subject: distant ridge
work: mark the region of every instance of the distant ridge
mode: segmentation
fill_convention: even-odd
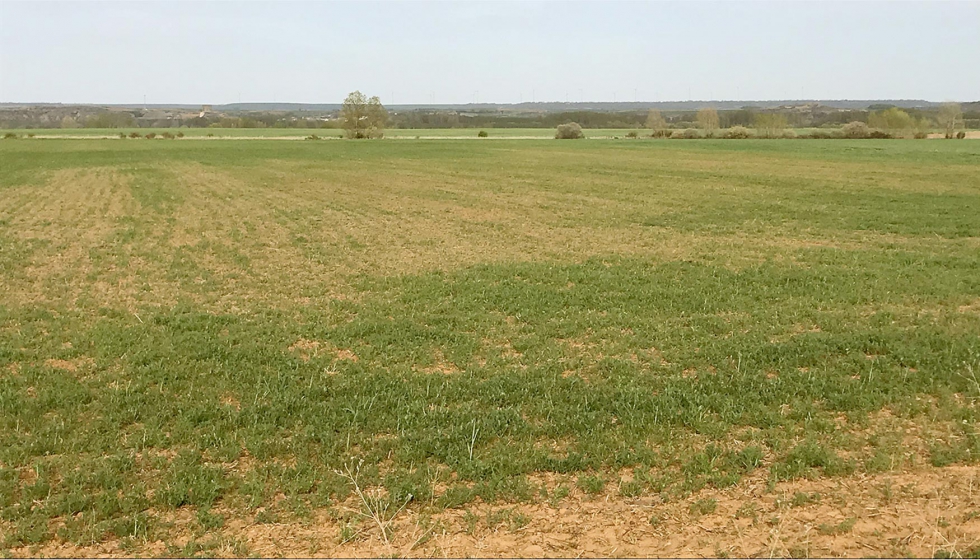
[[[670,111],[694,110],[706,107],[711,107],[722,110],[736,110],[744,107],[763,108],[775,108],[783,106],[797,106],[810,104],[839,109],[859,110],[878,105],[891,105],[903,108],[934,108],[940,103],[923,100],[788,100],[700,100],[652,102],[648,101],[628,102],[527,102],[510,104],[502,103],[432,104],[385,104],[390,111],[437,110],[444,111],[481,112],[494,111],[547,113],[556,112],[589,111],[610,112],[655,109]],[[223,112],[273,111],[278,112],[331,112],[341,109],[341,103],[306,103],[256,102],[212,105],[213,110]],[[17,103],[3,102],[0,107],[76,106],[139,109],[143,108],[196,110],[201,108],[201,104],[88,104],[56,103]]]

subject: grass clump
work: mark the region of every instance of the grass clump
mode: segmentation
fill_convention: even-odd
[[[605,488],[606,480],[601,475],[593,474],[588,474],[578,477],[577,484],[578,488],[587,494],[594,495],[602,493]]]
[[[702,498],[692,503],[689,508],[692,515],[699,516],[710,514],[715,512],[717,508],[717,500],[713,498]]]

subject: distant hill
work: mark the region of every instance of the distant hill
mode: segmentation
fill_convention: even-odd
[[[762,108],[775,108],[785,106],[816,105],[843,110],[866,109],[870,106],[896,106],[902,108],[934,108],[940,103],[923,100],[706,100],[693,101],[637,102],[529,102],[513,104],[484,103],[452,104],[394,104],[385,106],[392,111],[434,110],[472,112],[531,112],[540,113],[586,111],[612,112],[657,109],[665,111],[696,110],[705,107],[712,107],[721,110],[733,110],[745,107]],[[232,103],[212,106],[212,110],[222,112],[331,112],[341,109],[341,103],[310,104],[306,103]],[[51,106],[78,106],[141,109],[145,107],[151,109],[171,109],[198,110],[202,106],[198,104],[72,104],[49,103],[0,103],[0,108]],[[963,105],[972,105],[978,102]]]

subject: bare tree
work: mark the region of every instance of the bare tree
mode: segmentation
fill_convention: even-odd
[[[713,108],[703,108],[698,111],[697,116],[699,127],[707,132],[709,136],[713,134],[713,132],[719,128],[719,116],[717,111]]]
[[[786,116],[773,112],[766,112],[764,113],[759,113],[755,115],[755,122],[756,126],[759,130],[761,136],[765,138],[776,138],[780,136],[788,124]]]
[[[939,123],[945,130],[945,138],[950,139],[955,137],[955,131],[961,120],[962,116],[962,111],[959,103],[943,103],[940,107],[938,114]]]
[[[666,130],[667,124],[660,111],[655,109],[650,109],[646,121],[646,127],[652,130],[655,136],[658,131]]]

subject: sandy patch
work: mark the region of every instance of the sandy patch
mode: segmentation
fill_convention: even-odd
[[[589,497],[565,480],[568,497],[531,504],[472,504],[467,508],[437,512],[409,508],[393,520],[389,544],[384,544],[377,526],[368,518],[351,526],[341,538],[346,523],[321,510],[305,521],[257,522],[254,517],[229,518],[221,530],[197,541],[218,543],[208,554],[239,557],[245,553],[269,557],[475,556],[486,557],[710,557],[725,556],[756,557],[903,556],[932,557],[940,551],[961,555],[980,546],[980,466],[954,466],[941,469],[929,468],[906,472],[783,482],[770,487],[763,472],[725,490],[707,489],[686,498],[666,502],[658,495],[627,499],[618,493],[615,483],[608,485],[606,494]],[[15,549],[14,555],[113,556],[163,553],[165,542],[155,540],[124,553],[116,541],[89,547],[52,543],[33,549]],[[174,524],[172,545],[183,546],[194,533],[194,515],[186,507],[167,518]],[[554,493],[557,476],[542,477]],[[358,512],[357,502],[349,500],[343,507]]]

